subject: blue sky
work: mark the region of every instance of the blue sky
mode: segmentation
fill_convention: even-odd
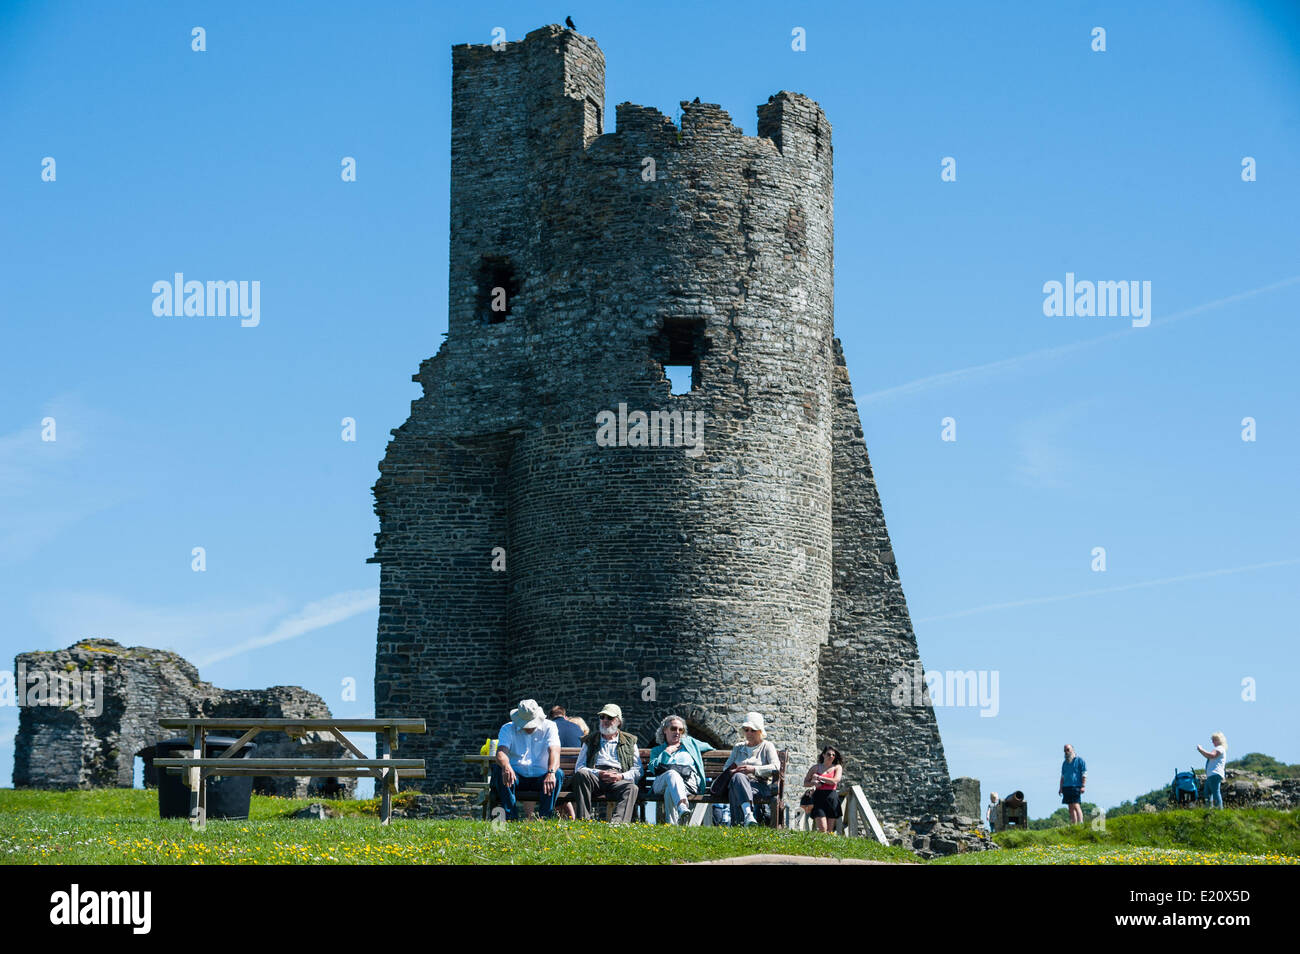
[[[608,106],[628,100],[676,114],[679,99],[717,101],[752,135],[757,104],[785,88],[820,101],[835,131],[836,315],[923,660],[929,669],[998,671],[998,715],[970,707],[937,710],[951,771],[998,790],[1024,789],[1036,816],[1053,810],[1061,745],[1072,741],[1090,765],[1089,795],[1107,806],[1168,781],[1174,767],[1202,764],[1193,746],[1224,730],[1232,757],[1256,750],[1300,762],[1295,619],[1300,618],[1296,354],[1300,336],[1300,12],[1284,3],[912,4],[664,4],[303,6],[137,3],[112,6],[10,2],[0,7],[0,310],[0,659],[94,635],[180,651],[222,688],[306,685],[342,715],[370,715],[378,581],[370,491],[388,436],[419,392],[409,378],[445,332],[451,44],[520,36],[567,13],[606,53]],[[261,281],[261,324],[154,317],[151,285],[174,274]],[[1078,279],[1151,281],[1153,322],[1043,316],[1043,285]],[[17,709],[0,707],[0,783],[8,784]],[[357,158],[357,182],[340,181],[341,157]],[[207,572],[191,572],[191,547],[207,548]],[[190,50],[192,27],[206,28],[207,52]],[[45,416],[57,419],[57,442],[40,441]],[[357,420],[356,442],[340,440],[342,417]],[[941,159],[956,159],[957,181],[940,181]],[[957,441],[941,441],[942,418],[955,418]],[[791,50],[793,27],[807,30],[807,51]],[[1245,156],[1256,159],[1257,181],[1241,181]],[[1242,418],[1256,419],[1257,440],[1242,441]],[[1093,547],[1106,548],[1106,571],[1092,571]],[[41,181],[43,157],[56,160],[56,181]],[[1106,52],[1091,50],[1095,26],[1106,29]],[[345,678],[357,680],[356,701],[340,698]]]

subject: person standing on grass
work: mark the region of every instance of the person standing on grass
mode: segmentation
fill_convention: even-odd
[[[825,833],[830,832],[832,821],[839,819],[841,815],[837,790],[843,771],[842,758],[838,750],[831,746],[826,746],[819,755],[819,762],[811,767],[806,774],[803,784],[807,786],[814,786],[811,815],[817,831]]]
[[[511,713],[511,721],[502,726],[499,733],[497,751],[491,770],[491,782],[501,806],[505,809],[508,821],[518,820],[517,792],[539,792],[538,812],[544,819],[553,813],[563,779],[563,771],[559,768],[560,744],[555,724],[546,718],[535,700],[525,699]]]
[[[1205,799],[1212,807],[1224,808],[1220,789],[1225,777],[1226,767],[1226,738],[1222,732],[1216,732],[1211,735],[1212,750],[1207,750],[1198,744],[1197,749],[1206,759]]]
[[[1062,797],[1062,803],[1068,806],[1070,824],[1082,824],[1083,816],[1081,805],[1082,796],[1086,786],[1086,762],[1077,755],[1072,745],[1067,743],[1064,747],[1064,758],[1058,790]]]
[[[991,792],[987,809],[985,815],[988,828],[991,834],[996,831],[996,820],[998,815],[999,795],[995,792]]]

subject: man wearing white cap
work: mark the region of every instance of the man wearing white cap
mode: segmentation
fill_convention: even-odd
[[[735,770],[729,782],[730,815],[732,825],[757,825],[752,803],[755,797],[767,798],[772,796],[769,780],[780,772],[779,756],[774,744],[766,740],[763,716],[757,712],[749,712],[741,726],[747,741],[733,748],[723,771],[734,766]]]
[[[563,781],[563,771],[559,768],[560,742],[555,722],[548,720],[535,700],[525,699],[511,713],[511,721],[502,726],[499,732],[497,750],[492,770],[492,784],[500,804],[505,810],[509,821],[517,820],[519,810],[515,794],[519,791],[534,791],[542,793],[538,803],[538,814],[544,818],[552,815]]]
[[[581,819],[592,819],[592,797],[596,792],[617,798],[617,804],[611,816],[611,823],[631,823],[635,811],[642,765],[636,736],[622,731],[622,714],[619,706],[609,703],[599,711],[599,732],[592,732],[584,738],[576,760],[573,793],[577,817]]]

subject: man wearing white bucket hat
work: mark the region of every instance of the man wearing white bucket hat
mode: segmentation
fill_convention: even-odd
[[[735,771],[730,780],[729,791],[731,824],[750,826],[757,824],[752,803],[755,797],[768,798],[772,796],[769,779],[780,773],[779,755],[774,744],[766,740],[763,716],[757,712],[748,712],[741,726],[746,742],[733,748],[723,770],[734,767]]]
[[[559,768],[560,742],[555,722],[548,720],[535,700],[525,698],[511,713],[511,720],[500,728],[495,761],[492,766],[492,784],[500,804],[505,810],[509,821],[517,820],[518,810],[516,795],[518,791],[539,791],[538,814],[544,818],[552,815],[563,781],[563,771]]]

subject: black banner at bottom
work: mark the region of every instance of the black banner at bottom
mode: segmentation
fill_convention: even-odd
[[[422,935],[430,925],[454,921],[487,929],[506,927],[496,915],[511,897],[555,911],[558,926],[592,887],[630,902],[639,913],[666,910],[718,912],[786,902],[794,914],[804,891],[845,923],[887,923],[938,936],[984,931],[1000,922],[1017,929],[1070,927],[1070,931],[1196,931],[1216,940],[1261,927],[1282,931],[1292,922],[1293,876],[1278,867],[1252,867],[817,865],[771,865],[679,866],[672,871],[619,867],[537,871],[533,879],[511,866],[416,870],[403,866],[331,867],[9,867],[0,907],[9,937],[76,936],[125,942],[196,939],[208,944],[250,936],[308,941],[374,940],[375,932]]]

